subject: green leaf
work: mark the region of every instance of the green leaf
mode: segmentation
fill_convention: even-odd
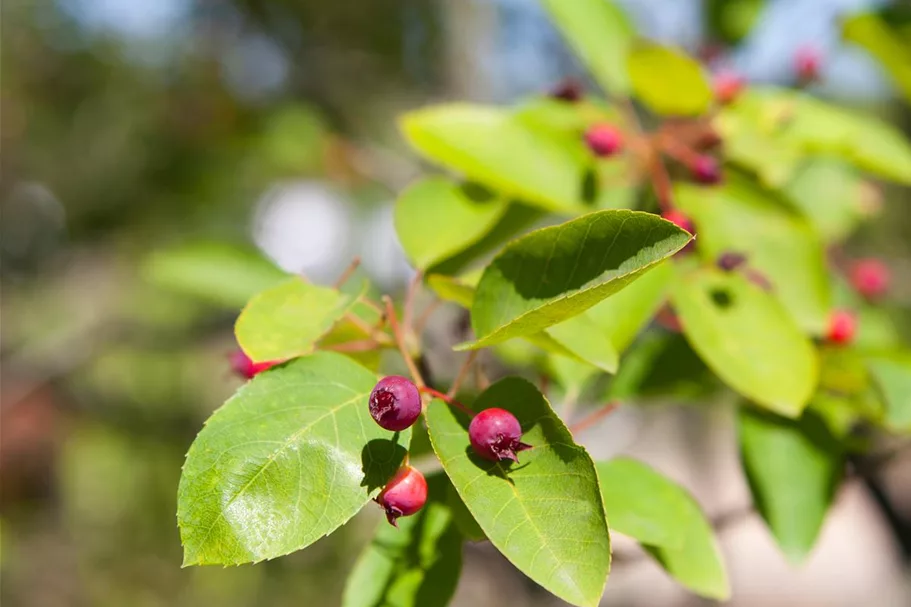
[[[843,240],[855,229],[864,216],[862,201],[865,185],[863,181],[844,161],[828,158],[814,158],[803,164],[784,189],[786,199],[811,222],[819,235],[827,242]]]
[[[672,302],[682,324],[686,338],[704,361],[724,382],[743,395],[780,414],[792,417],[798,416],[811,397],[818,379],[818,359],[812,344],[801,332],[778,302],[759,287],[737,274],[705,269],[683,277],[672,292]]]
[[[339,527],[358,512],[396,471],[406,453],[411,431],[393,434],[380,428],[370,416],[366,402],[378,377],[353,361],[337,353],[321,352],[286,363],[252,379],[212,415],[188,451],[178,491],[178,521],[184,552],[184,566],[207,564],[240,564],[274,558],[304,548]]]
[[[447,497],[447,503],[452,513],[453,518],[459,530],[468,541],[478,542],[486,540],[486,536],[464,503],[451,483],[447,481],[448,486]]]
[[[716,542],[711,524],[706,518],[698,504],[692,497],[686,495],[681,526],[684,534],[680,547],[660,546],[644,546],[672,577],[685,587],[699,595],[723,601],[730,597],[730,587],[720,551]]]
[[[866,362],[867,366],[886,404],[886,423],[893,429],[906,432],[911,430],[911,353],[903,351],[866,356]]]
[[[401,127],[405,136],[415,149],[431,160],[462,173],[466,177],[499,191],[550,211],[567,212],[584,210],[581,195],[582,177],[589,158],[581,139],[570,143],[542,129],[537,129],[503,109],[466,104],[450,104],[430,107],[405,114],[401,121]]]
[[[615,373],[618,367],[619,355],[609,335],[591,318],[585,312],[546,329],[546,334],[581,359],[608,373]]]
[[[242,311],[235,324],[235,332],[238,342],[246,354],[255,361],[282,360],[312,352],[315,344],[340,319],[350,310],[358,299],[345,295],[334,289],[308,283],[298,277],[294,277],[255,296]]]
[[[813,547],[831,503],[843,470],[843,455],[840,445],[831,434],[823,421],[811,411],[807,411],[799,420],[786,419],[742,406],[740,416],[739,438],[743,465],[752,492],[755,506],[765,520],[783,553],[791,562],[798,563],[804,560]]]
[[[341,607],[445,607],[452,598],[460,575],[462,560],[462,539],[447,501],[448,489],[451,485],[445,475],[438,473],[427,478],[428,500],[424,508],[415,515],[399,518],[397,528],[382,521],[372,541],[362,553],[348,578]]]
[[[479,283],[472,307],[472,326],[478,341],[460,345],[458,349],[486,347],[513,338],[538,332],[583,312],[629,284],[653,266],[682,248],[692,237],[686,232],[653,214],[622,210],[607,210],[591,213],[567,222],[532,232],[508,244],[486,269]]]
[[[773,285],[773,292],[803,329],[819,336],[827,330],[830,304],[830,290],[823,247],[820,239],[806,220],[789,211],[773,195],[740,176],[730,174],[725,185],[709,188],[680,183],[676,188],[677,204],[696,224],[699,254],[712,261],[725,252],[732,251],[745,254],[750,267],[762,273]]]
[[[641,41],[630,52],[627,59],[627,66],[634,93],[649,109],[658,114],[684,116],[703,114],[712,103],[713,97],[711,88],[699,63],[679,50]]]
[[[424,269],[445,260],[462,251],[478,241],[493,228],[507,210],[507,202],[481,187],[468,183],[460,185],[440,176],[420,180],[408,188],[400,195],[395,208],[395,225],[398,238],[406,254],[418,269]]]
[[[623,457],[596,464],[602,495],[610,529],[630,536],[644,544],[681,549],[686,532],[684,526],[689,508],[688,503],[691,499],[685,491],[675,483],[642,462]]]
[[[523,441],[534,447],[520,453],[521,465],[512,465],[480,459],[470,450],[467,432],[468,417],[453,410],[439,400],[432,402],[427,411],[427,420],[434,449],[463,501],[493,545],[523,573],[552,593],[571,604],[587,607],[597,605],[602,594],[610,563],[610,542],[594,465],[586,451],[574,443],[571,435],[538,389],[523,379],[512,377],[497,382],[480,395],[473,406],[476,412],[494,406],[511,411],[522,423]]]
[[[860,14],[850,17],[842,23],[842,33],[845,40],[855,43],[863,47],[881,63],[891,77],[896,86],[902,91],[906,100],[911,102],[911,43],[899,37],[899,33],[891,29],[877,14]]]
[[[625,96],[629,91],[629,84],[626,71],[626,57],[634,38],[634,29],[625,13],[610,0],[542,0],[552,19],[565,36],[569,44],[580,57],[596,80],[608,93],[619,96]]]
[[[240,308],[255,294],[286,279],[289,275],[278,268],[254,249],[223,243],[198,242],[154,251],[144,260],[142,272],[145,279],[162,288],[189,295],[228,308]]]
[[[428,285],[440,299],[453,303],[467,309],[471,308],[475,293],[475,287],[464,282],[460,278],[438,274],[429,274],[426,279]]]
[[[545,359],[545,367],[547,372],[564,391],[563,398],[557,400],[568,400],[577,401],[585,387],[599,372],[598,368],[588,363],[582,362],[575,358],[552,353]]]

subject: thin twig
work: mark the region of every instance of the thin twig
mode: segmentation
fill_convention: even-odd
[[[446,394],[444,394],[432,388],[423,385],[420,390],[425,393],[440,399],[449,405],[458,409],[462,412],[472,417],[475,415],[473,411],[466,406]]]
[[[368,351],[378,347],[380,345],[375,339],[364,339],[323,346],[322,349],[326,350],[330,350],[338,352],[359,352]]]
[[[392,299],[388,296],[383,296],[383,300],[386,308],[386,315],[392,328],[399,349],[412,377],[412,379],[419,389],[425,386],[424,380],[407,349],[401,329],[394,309]]]
[[[474,366],[474,377],[476,386],[479,391],[484,391],[489,387],[491,382],[484,372],[483,366],[478,360]]]
[[[357,270],[361,263],[361,259],[359,256],[355,256],[347,267],[335,282],[333,286],[337,289],[343,286]]]
[[[436,309],[441,305],[442,301],[437,298],[432,301],[423,311],[415,323],[414,332],[418,335],[422,335],[431,316]]]
[[[662,212],[670,211],[673,207],[672,196],[672,187],[670,178],[660,153],[656,150],[652,149],[650,155],[650,175],[659,206]]]
[[[366,296],[362,296],[359,301],[363,303],[374,310],[379,314],[380,314],[381,318],[385,318],[385,310],[378,304],[367,297]]]
[[[574,434],[583,431],[611,413],[621,404],[615,401],[607,403],[574,424],[570,425],[570,431]]]
[[[413,321],[414,302],[418,288],[423,277],[423,272],[418,269],[410,282],[405,296],[403,316],[403,324],[406,334],[412,334],[414,330]]]
[[[375,326],[371,325],[351,312],[345,314],[344,318],[373,339],[379,344],[388,345],[392,345],[395,343],[381,329],[385,320],[385,314],[381,318],[379,323]]]
[[[456,395],[462,383],[467,375],[479,352],[478,350],[471,351],[463,362],[457,374],[455,379],[447,392],[447,396],[451,398]]]

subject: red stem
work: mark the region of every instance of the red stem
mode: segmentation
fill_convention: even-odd
[[[451,406],[472,417],[476,414],[470,409],[464,405],[447,395],[427,386],[421,386],[419,390],[442,400]]]
[[[583,431],[611,413],[620,406],[619,402],[614,401],[606,404],[596,410],[574,424],[570,426],[570,431],[574,434]]]
[[[384,295],[383,299],[386,309],[386,314],[391,326],[400,352],[408,368],[414,382],[419,389],[424,389],[425,382],[407,349],[402,331],[397,318],[391,298]]]

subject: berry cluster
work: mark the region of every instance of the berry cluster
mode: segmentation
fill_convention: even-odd
[[[503,409],[489,408],[474,416],[469,426],[469,437],[471,445],[478,456],[491,461],[509,460],[518,461],[516,453],[532,447],[521,442],[522,431],[520,423],[513,414]],[[405,430],[416,422],[423,408],[420,391],[412,381],[402,376],[386,376],[377,383],[370,395],[368,403],[370,414],[380,427],[393,431]],[[384,508],[389,524],[396,525],[397,518],[414,514],[422,508],[427,498],[427,485],[422,473],[406,462],[380,492],[375,501]]]

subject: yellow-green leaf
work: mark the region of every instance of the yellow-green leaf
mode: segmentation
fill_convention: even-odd
[[[627,66],[634,93],[649,109],[658,114],[685,116],[703,114],[712,103],[713,96],[711,88],[699,63],[681,51],[676,49],[640,41],[629,53],[627,60]]]

